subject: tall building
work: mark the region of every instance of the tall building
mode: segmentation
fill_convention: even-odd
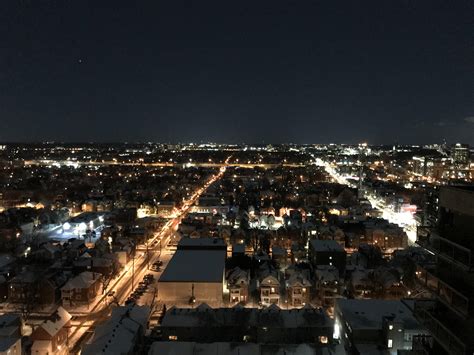
[[[458,143],[451,147],[451,157],[452,159],[454,164],[460,166],[468,165],[470,161],[470,149],[468,144],[464,144]]]
[[[428,329],[433,337],[433,349],[437,349],[438,353],[442,350],[446,353],[456,355],[472,354],[474,349],[474,187],[461,187],[441,187],[439,195],[439,216],[437,226],[419,228],[417,243],[433,254],[435,259],[434,263],[416,266],[416,280],[431,293],[432,299],[421,300],[416,303],[415,312],[418,318]]]

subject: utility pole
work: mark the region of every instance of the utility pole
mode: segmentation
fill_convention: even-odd
[[[162,236],[160,236],[159,242],[160,248],[160,250],[159,255],[161,261],[162,244]]]
[[[148,241],[148,237],[146,240],[146,254],[147,266],[147,270],[149,270],[149,256]]]
[[[135,245],[134,247],[132,257],[132,292],[134,288],[134,281],[135,265],[134,261],[135,257]]]

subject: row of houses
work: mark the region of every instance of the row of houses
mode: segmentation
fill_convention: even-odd
[[[170,354],[174,351],[185,351],[180,353],[186,354],[192,343],[191,349],[225,349],[227,344],[232,343],[234,349],[248,350],[253,354],[262,354],[260,347],[272,344],[275,352],[278,348],[287,349],[295,349],[290,344],[308,345],[305,353],[332,354],[341,353],[362,354],[387,354],[394,355],[413,350],[418,339],[429,339],[429,334],[414,316],[412,300],[361,300],[341,299],[336,301],[334,319],[329,318],[323,308],[314,308],[308,305],[299,309],[284,309],[274,304],[265,308],[246,308],[239,305],[229,308],[213,308],[204,303],[194,308],[183,308],[173,307],[166,311],[160,327],[163,341],[152,346],[150,354]],[[255,345],[247,349],[244,344]]]

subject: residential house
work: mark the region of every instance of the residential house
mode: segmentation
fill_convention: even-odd
[[[84,240],[76,239],[70,239],[66,247],[68,257],[74,259],[79,257],[84,253],[86,252],[87,248],[85,244]]]
[[[315,270],[316,283],[316,287],[321,304],[325,307],[333,307],[335,299],[338,297],[340,288],[341,287],[339,274],[339,270],[335,266],[327,265],[318,265]]]
[[[38,289],[39,297],[37,301],[42,304],[54,304],[59,302],[61,298],[61,287],[66,283],[67,279],[66,275],[59,271],[57,272],[49,272],[44,275],[40,277],[40,281],[38,283]]]
[[[88,304],[95,299],[101,290],[102,284],[102,274],[86,271],[69,280],[61,289],[63,306],[70,306],[80,304]]]
[[[263,305],[280,304],[280,290],[281,284],[277,272],[273,271],[266,270],[262,274],[259,280],[258,286],[260,293],[260,301]]]
[[[31,303],[29,304],[37,303],[39,296],[38,292],[40,276],[40,273],[28,270],[22,272],[14,277],[9,281],[8,296],[9,302],[16,303]]]
[[[248,308],[237,305],[231,308],[211,308],[204,303],[195,308],[181,308],[171,307],[165,314],[161,324],[163,339],[177,341],[197,341],[206,343],[217,342],[243,342],[265,344],[296,344],[308,342],[320,347],[325,347],[330,345],[334,328],[334,323],[322,309],[315,309],[308,305],[302,308],[289,310],[281,309],[275,304],[263,309],[253,308]]]
[[[249,297],[249,283],[250,281],[249,272],[236,267],[227,273],[227,287],[229,291],[230,303],[248,302]]]
[[[286,286],[288,298],[287,301],[289,306],[296,307],[302,307],[310,303],[310,293],[312,285],[310,279],[308,270],[298,270],[290,275],[286,282]]]
[[[372,279],[368,270],[362,267],[357,267],[351,272],[349,281],[348,288],[355,298],[370,298],[374,293],[374,284]]]
[[[71,316],[63,307],[59,307],[50,317],[51,318],[45,321],[33,331],[30,337],[33,343],[31,350],[31,355],[48,355],[53,354],[60,355],[69,353],[67,346],[68,333],[69,331]]]

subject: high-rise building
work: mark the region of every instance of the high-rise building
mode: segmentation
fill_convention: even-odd
[[[435,262],[417,265],[416,272],[417,281],[432,294],[432,299],[417,302],[415,309],[418,317],[432,334],[434,347],[439,346],[439,351],[443,349],[445,353],[458,355],[472,354],[474,349],[474,205],[474,187],[441,187],[439,194],[439,215],[437,227],[427,227],[419,229],[417,243],[434,255]]]
[[[454,164],[458,166],[464,166],[469,164],[470,160],[470,149],[468,144],[464,144],[458,143],[451,147],[451,157],[452,159]]]

